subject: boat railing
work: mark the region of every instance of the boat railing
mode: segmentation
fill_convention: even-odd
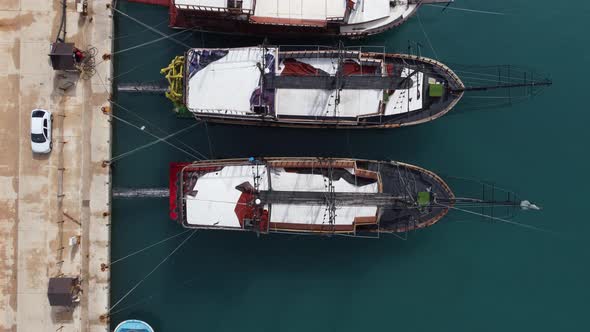
[[[210,6],[198,5],[194,5],[174,4],[177,9],[185,10],[200,11],[206,12],[223,13],[236,14],[240,14],[253,15],[253,9],[235,8],[218,7]]]
[[[330,22],[340,22],[344,21],[344,18],[346,17],[340,16],[336,16],[334,17],[327,17],[327,21]]]

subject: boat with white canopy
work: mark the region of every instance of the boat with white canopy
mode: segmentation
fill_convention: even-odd
[[[413,165],[391,161],[377,161],[342,158],[251,158],[247,159],[215,160],[172,164],[170,170],[170,217],[188,228],[248,231],[267,233],[345,234],[355,236],[374,236],[380,233],[400,233],[431,226],[448,213],[448,204],[453,204],[454,194],[444,181],[434,173]]]
[[[364,128],[391,128],[417,124],[433,120],[449,112],[462,97],[464,86],[458,76],[445,65],[435,60],[419,56],[391,53],[364,48],[326,48],[304,49],[297,47],[267,47],[263,46],[226,49],[191,49],[182,57],[177,57],[169,67],[163,70],[170,84],[168,96],[179,108],[183,108],[199,119],[215,122],[256,125],[298,127]]]
[[[264,35],[288,35],[299,36],[303,35],[338,36],[356,38],[372,35],[394,28],[402,24],[415,14],[422,5],[436,3],[449,3],[453,0],[292,0],[288,1],[266,0],[170,0],[170,26],[176,28],[196,29],[213,32],[222,32]]]

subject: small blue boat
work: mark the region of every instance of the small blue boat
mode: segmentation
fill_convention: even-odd
[[[131,319],[133,320],[127,320],[122,322],[115,328],[114,332],[154,332],[153,328],[148,324],[140,320],[135,320]]]

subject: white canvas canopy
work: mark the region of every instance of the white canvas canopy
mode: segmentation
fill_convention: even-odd
[[[407,89],[396,89],[385,102],[383,89],[344,89],[339,91],[322,89],[284,88],[275,89],[271,105],[276,117],[287,116],[329,117],[353,118],[380,113],[384,104],[384,115],[392,115],[415,111],[423,108],[423,87],[424,73],[418,72],[411,76],[411,87]],[[275,49],[265,50],[259,47],[229,49],[227,55],[206,65],[188,79],[187,106],[190,111],[197,113],[212,113],[232,115],[256,115],[251,100],[255,91],[260,88],[262,74],[260,68],[264,52],[268,52],[277,58],[279,52]],[[329,75],[334,75],[338,70],[338,59],[334,58],[294,58],[293,60],[308,65]],[[276,64],[276,74],[280,76],[286,68],[285,63]],[[401,77],[407,77],[411,72],[406,68],[401,73]]]
[[[347,24],[355,24],[372,21],[384,18],[389,16],[391,10],[390,0],[357,0],[354,8],[351,12]]]
[[[201,6],[215,8],[228,8],[228,0],[174,0],[174,4],[178,6],[193,6],[197,7]],[[242,0],[242,9],[253,9],[254,0]]]
[[[257,172],[255,165],[238,165],[236,166],[227,166],[219,171],[205,174],[198,179],[193,189],[194,195],[186,194],[186,209],[187,223],[191,225],[202,226],[237,228],[241,227],[235,211],[237,203],[242,193],[235,187],[246,182],[253,183],[254,174],[260,175],[260,185],[259,190],[269,190],[267,168],[260,166]],[[277,223],[289,223],[311,225],[320,225],[328,222],[324,216],[327,207],[322,205],[280,204],[273,204],[270,208],[265,206],[270,212],[269,221]],[[292,172],[288,172],[281,168],[273,168],[270,175],[272,190],[283,191],[304,191],[321,192],[326,191],[324,176],[320,174],[304,174]],[[334,225],[353,225],[355,217],[375,217],[377,212],[377,206],[338,206],[336,215],[333,221]],[[377,182],[362,186],[349,183],[342,178],[333,180],[334,192],[377,193],[379,187]]]
[[[241,114],[251,113],[250,99],[253,93],[259,87],[261,74],[258,64],[262,61],[264,50],[258,47],[230,49],[227,55],[220,59],[209,64],[199,71],[189,79],[187,105],[190,110],[196,112],[227,112]],[[272,49],[268,51],[273,53],[276,51]]]
[[[289,0],[285,1],[269,0],[256,0],[254,15],[260,17],[266,17],[290,19],[311,20],[326,20],[330,18],[343,18],[346,10],[346,0]]]

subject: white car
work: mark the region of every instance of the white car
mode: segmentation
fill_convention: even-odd
[[[31,113],[31,144],[33,153],[38,153],[45,154],[51,152],[52,146],[52,132],[51,134],[53,115],[49,111],[42,109],[34,109]]]

